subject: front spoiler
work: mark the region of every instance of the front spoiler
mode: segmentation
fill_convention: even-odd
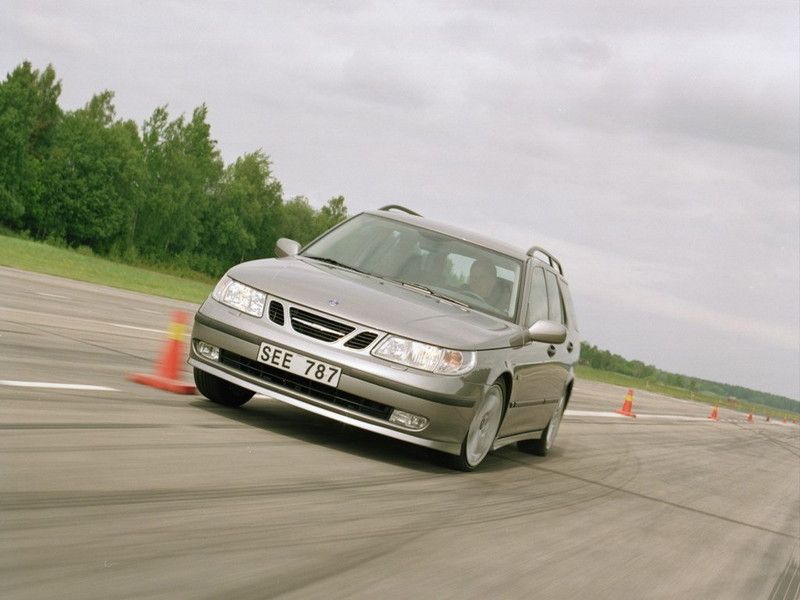
[[[289,395],[266,385],[260,385],[232,374],[211,364],[189,357],[188,364],[236,385],[296,407],[340,422],[402,441],[457,455],[461,450],[460,444],[422,438],[374,423],[365,421],[333,411],[304,400],[300,395],[296,396]]]

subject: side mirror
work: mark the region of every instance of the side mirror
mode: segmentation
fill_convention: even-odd
[[[294,256],[298,254],[302,246],[296,241],[285,238],[281,238],[277,240],[275,252],[278,258],[289,256]]]
[[[533,341],[554,344],[558,344],[562,343],[566,340],[567,332],[566,327],[562,324],[547,320],[538,320],[527,331],[527,341]]]

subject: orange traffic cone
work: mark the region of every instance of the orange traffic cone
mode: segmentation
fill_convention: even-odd
[[[622,415],[635,418],[636,416],[632,411],[633,399],[634,393],[633,389],[629,389],[624,399],[622,408],[614,412]]]
[[[177,310],[173,315],[173,319],[169,331],[169,336],[160,359],[156,366],[156,374],[147,374],[135,373],[128,376],[131,381],[180,394],[195,394],[195,388],[193,384],[184,383],[179,380],[179,361],[183,356],[183,334],[187,321],[187,314]]]
[[[718,407],[714,406],[708,418],[709,419],[716,421],[718,420]]]
[[[754,422],[753,415],[754,414],[750,413],[747,418],[746,421],[751,423]]]

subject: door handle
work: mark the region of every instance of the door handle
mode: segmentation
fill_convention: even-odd
[[[547,353],[549,357],[553,357],[554,356],[556,352],[556,348],[554,345],[550,345],[547,350]]]
[[[566,351],[571,353],[574,347],[573,343],[570,340],[566,348],[568,350]]]

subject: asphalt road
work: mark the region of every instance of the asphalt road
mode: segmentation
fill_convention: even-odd
[[[0,598],[533,598],[796,599],[800,579],[800,427],[760,421],[749,425],[741,414],[722,410],[720,422],[708,421],[708,406],[638,392],[635,401],[636,420],[608,415],[621,405],[625,389],[579,380],[554,452],[547,458],[528,456],[509,446],[490,455],[479,472],[464,475],[441,468],[425,450],[347,427],[259,396],[240,410],[218,408],[199,397],[176,396],[126,381],[126,373],[151,370],[173,308],[192,309],[191,305],[87,284],[0,268]],[[99,386],[91,389],[40,387],[46,384]]]

